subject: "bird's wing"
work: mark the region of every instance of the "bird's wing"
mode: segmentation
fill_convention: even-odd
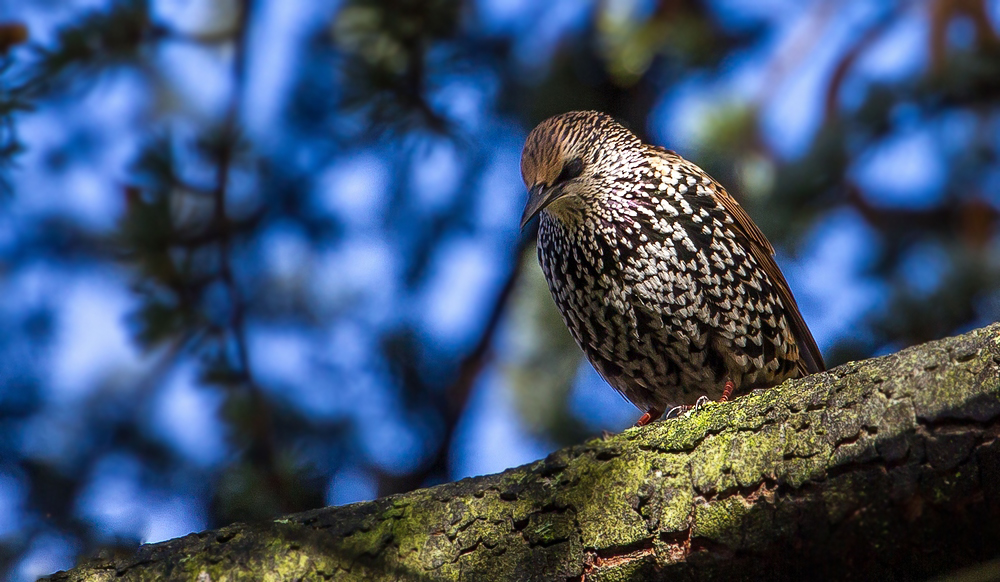
[[[749,250],[773,282],[782,302],[786,306],[793,333],[797,340],[804,365],[803,372],[810,374],[826,370],[820,350],[803,318],[788,284],[774,259],[774,248],[739,203],[716,180],[710,179],[714,185],[713,195],[733,218],[737,229],[744,235],[748,242]],[[704,175],[704,171],[670,151],[659,147],[653,147],[656,152],[673,164],[682,163]]]

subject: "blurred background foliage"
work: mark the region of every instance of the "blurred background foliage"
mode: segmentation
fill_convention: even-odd
[[[344,0],[27,0],[0,8],[0,370],[0,571],[15,581],[70,567],[77,559],[221,525],[384,495],[523,463],[603,430],[621,430],[638,416],[582,360],[554,309],[534,259],[533,234],[516,229],[524,194],[518,167],[520,147],[532,125],[552,114],[585,107],[607,111],[642,135],[698,162],[736,193],[778,249],[778,258],[831,366],[957,332],[1000,319],[1000,36],[1000,3],[986,0],[589,0]]]

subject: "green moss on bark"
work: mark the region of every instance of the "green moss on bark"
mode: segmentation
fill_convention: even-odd
[[[87,564],[52,577],[56,580],[438,580],[582,580],[796,579],[805,571],[813,577],[921,578],[1000,555],[1000,500],[1000,324],[908,350],[894,355],[855,363],[723,404],[711,404],[694,414],[558,451],[544,460],[499,474],[466,480],[367,503],[321,509],[262,524],[238,525],[140,548],[132,558]]]

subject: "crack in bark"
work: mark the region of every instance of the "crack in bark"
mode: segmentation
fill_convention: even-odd
[[[590,577],[598,574],[604,570],[612,569],[627,565],[639,560],[646,560],[653,558],[655,563],[656,551],[653,537],[627,546],[596,549],[597,548],[585,549],[583,572],[577,580],[584,582]]]

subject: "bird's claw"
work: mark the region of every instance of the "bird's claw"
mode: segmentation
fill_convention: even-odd
[[[707,396],[703,395],[696,400],[695,405],[678,405],[669,410],[665,416],[666,419],[675,418],[687,413],[694,411],[700,411],[704,405],[710,402],[710,400]]]
[[[670,409],[665,416],[666,419],[677,418],[692,407],[689,405],[679,405]]]

